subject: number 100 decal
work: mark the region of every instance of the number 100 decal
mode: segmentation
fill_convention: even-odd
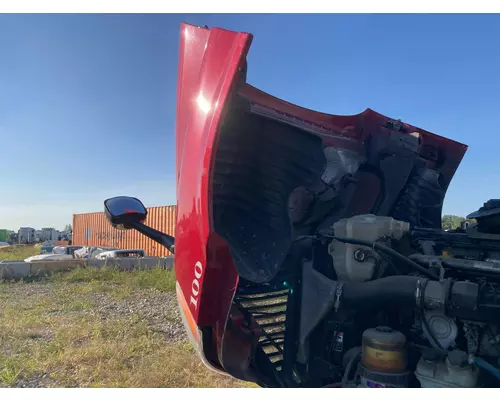
[[[203,272],[203,267],[200,261],[197,261],[194,267],[194,278],[191,284],[190,304],[193,305],[195,310],[197,310],[199,291],[200,293],[200,283],[199,281],[202,276]]]

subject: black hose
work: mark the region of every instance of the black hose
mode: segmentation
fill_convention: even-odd
[[[394,250],[378,242],[372,242],[364,240],[348,238],[344,238],[332,236],[332,238],[341,242],[351,244],[359,245],[369,247],[377,251],[385,253],[405,264],[409,267],[418,272],[430,278],[435,280],[439,280],[439,277],[427,269],[425,268]]]
[[[395,306],[399,308],[403,308],[407,307],[411,308],[420,306],[420,299],[417,293],[417,287],[424,288],[427,279],[413,276],[391,276],[372,281],[359,283],[353,282],[344,283],[342,287],[342,295],[341,300],[343,306],[357,310],[364,309],[383,309],[387,307]]]

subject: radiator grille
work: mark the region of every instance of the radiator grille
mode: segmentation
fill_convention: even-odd
[[[270,289],[263,286],[258,288],[251,288],[239,289],[235,302],[241,311],[248,313],[253,317],[260,327],[263,333],[259,341],[259,345],[277,371],[281,371],[282,367],[284,348],[286,309],[288,297],[288,289]]]

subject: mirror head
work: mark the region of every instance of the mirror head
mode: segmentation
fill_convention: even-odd
[[[106,217],[113,227],[117,229],[132,229],[134,223],[141,223],[147,218],[147,210],[141,201],[136,198],[124,196],[118,196],[105,200],[104,205]]]

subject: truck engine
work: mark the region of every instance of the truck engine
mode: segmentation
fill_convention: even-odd
[[[499,351],[498,315],[500,266],[499,226],[496,221],[500,215],[500,201],[490,200],[480,210],[468,216],[478,222],[469,227],[452,232],[418,228],[412,229],[409,223],[390,218],[371,215],[361,215],[336,222],[331,231],[320,232],[316,239],[319,246],[327,246],[332,262],[333,273],[329,276],[316,270],[312,259],[303,270],[302,325],[300,335],[300,349],[306,361],[313,342],[321,343],[317,335],[323,335],[326,352],[324,361],[342,366],[343,374],[341,382],[344,386],[379,387],[460,387],[497,386]],[[322,294],[322,302],[333,305],[324,315],[323,310],[307,302],[309,290]],[[313,318],[318,318],[320,311],[324,326],[315,332]],[[344,337],[359,338],[350,343],[344,343]]]
[[[298,237],[296,244],[302,242],[302,275],[298,279],[301,287],[300,314],[295,361],[291,369],[295,380],[302,386],[329,387],[421,387],[426,388],[499,387],[500,333],[498,323],[500,316],[500,200],[490,200],[479,210],[467,216],[477,222],[453,231],[412,227],[410,223],[385,216],[366,214],[338,220],[332,227],[318,230],[316,235]],[[266,333],[268,348],[279,348],[281,335],[272,329],[280,324],[269,322],[260,325]],[[276,308],[272,302],[259,311],[272,317]],[[287,358],[275,351],[268,354],[280,356],[282,369]],[[255,305],[248,310],[257,311]]]

